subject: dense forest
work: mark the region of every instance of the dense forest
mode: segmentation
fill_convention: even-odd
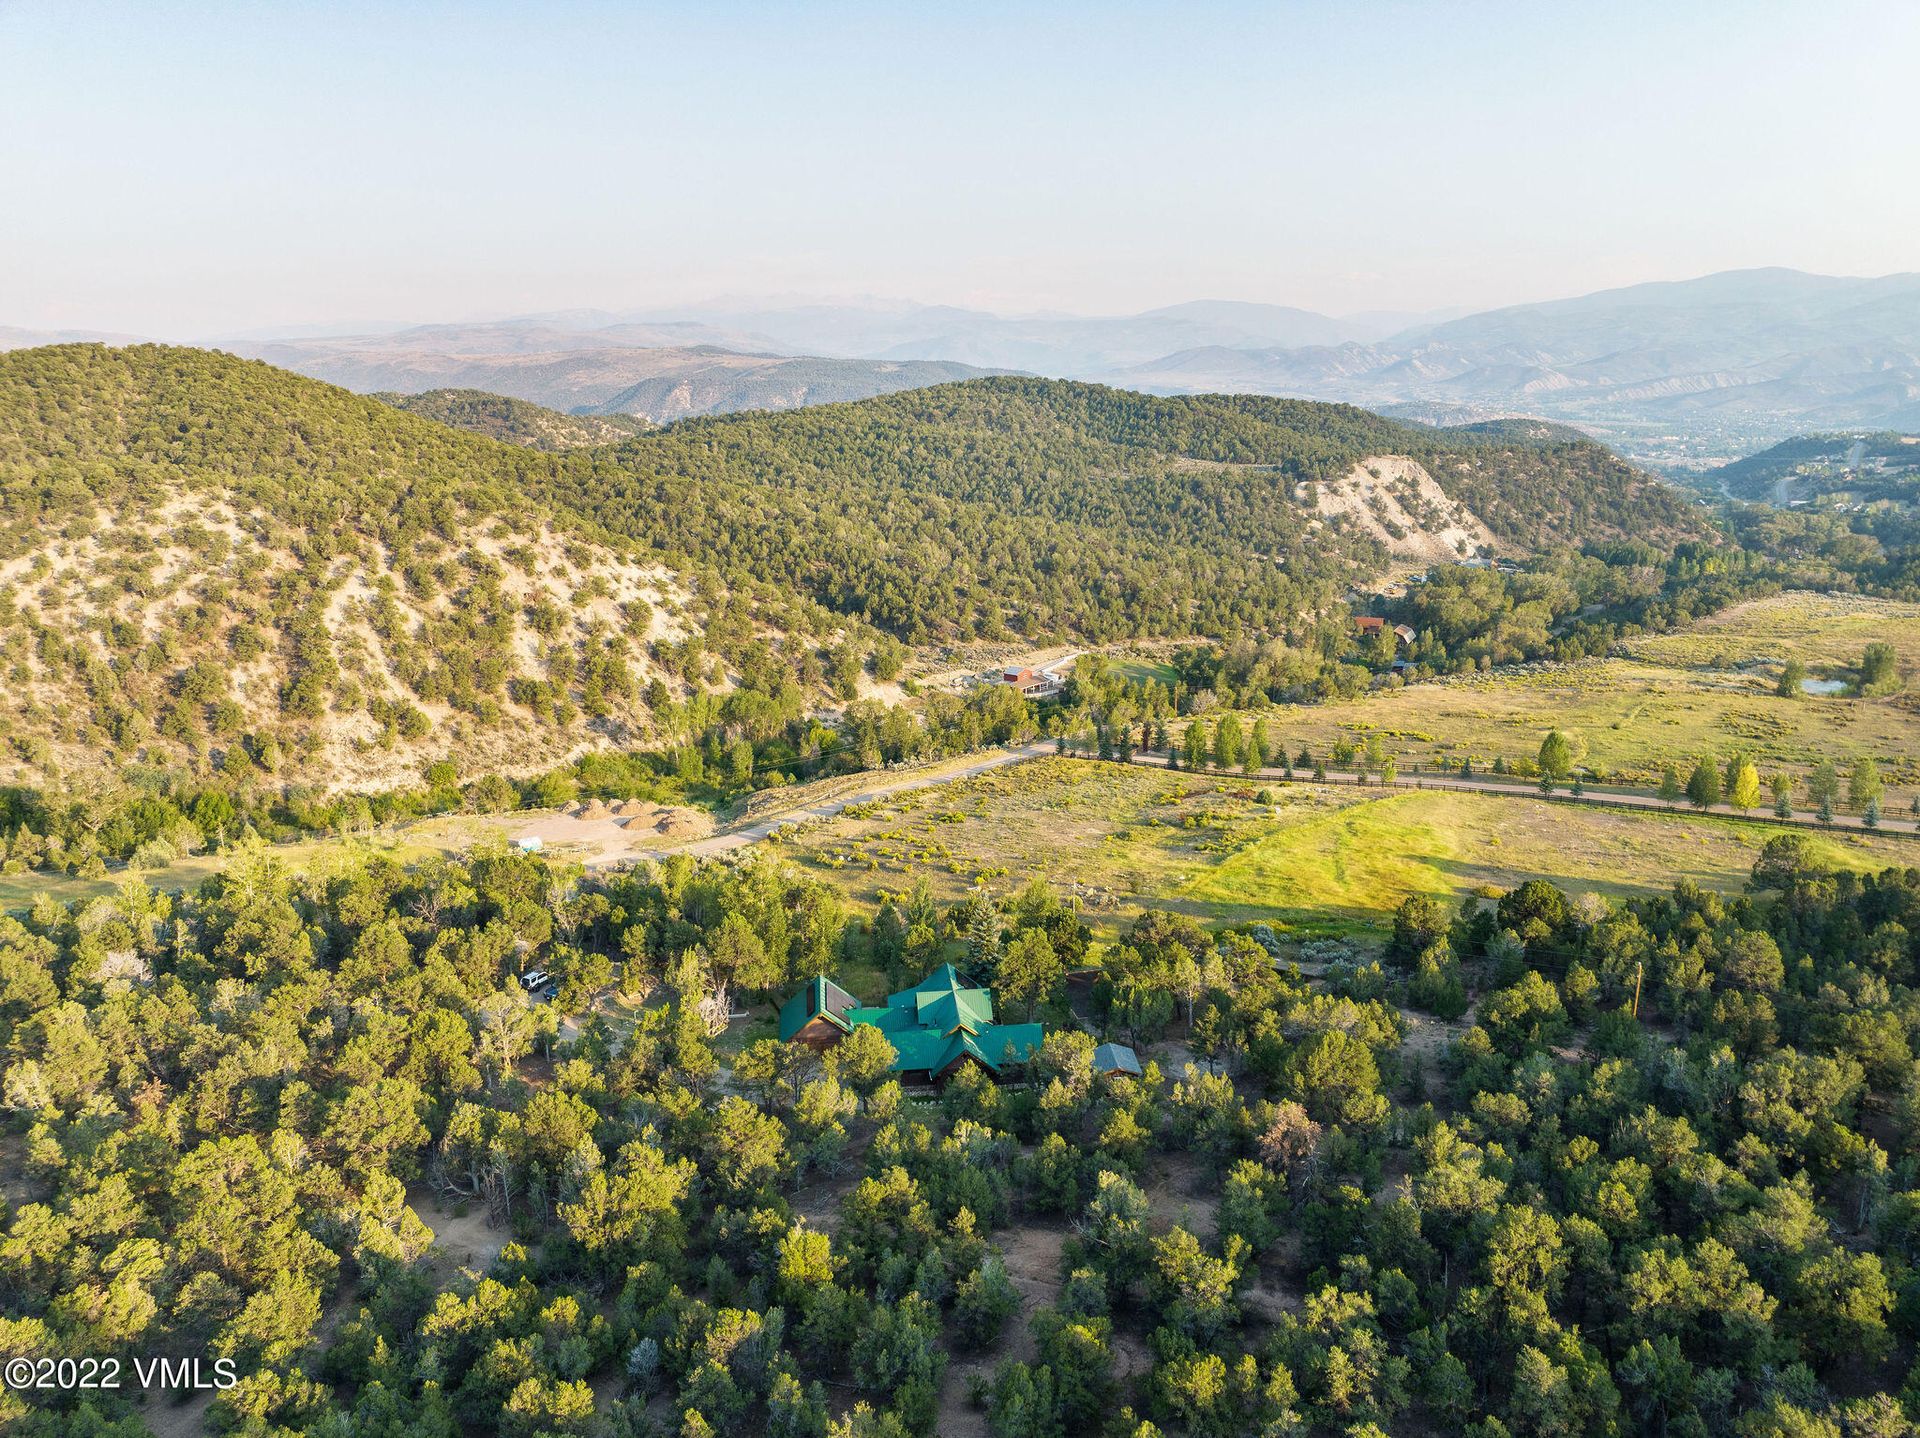
[[[324,879],[291,877],[257,854],[179,900],[142,889],[0,921],[0,1088],[13,1119],[0,1230],[0,1357],[201,1355],[233,1365],[207,1416],[215,1431],[336,1435],[927,1435],[971,1405],[995,1438],[1466,1431],[1480,1438],[1634,1434],[1907,1435],[1904,1383],[1920,1321],[1916,978],[1920,872],[1830,873],[1791,836],[1768,844],[1747,894],[1727,900],[1683,883],[1665,898],[1576,902],[1540,881],[1451,910],[1423,897],[1403,906],[1382,962],[1339,957],[1310,984],[1265,930],[1219,932],[1149,909],[1106,957],[1093,1014],[1110,1037],[1183,1044],[1193,1064],[1119,1079],[1094,1072],[1091,1037],[1059,1024],[1020,1085],[964,1077],[930,1100],[887,1079],[885,1042],[851,1041],[823,1057],[770,1040],[717,1052],[727,1010],[858,957],[892,982],[944,956],[1055,1021],[1087,931],[1043,886],[936,906],[922,889],[865,914],[773,862],[700,866],[683,859],[593,880],[502,850],[408,870],[373,860]],[[127,1392],[0,1394],[11,1429],[29,1435],[136,1435]],[[1066,1228],[1048,1302],[1022,1302],[1000,1249],[1020,1233]],[[1157,1207],[1146,1175],[1170,1163],[1217,1197],[1196,1220]],[[497,1224],[496,1253],[463,1270],[431,1231],[468,1215]],[[598,1015],[563,1034],[556,1021],[609,981],[647,1006],[617,1028]],[[1440,1054],[1409,1047],[1397,1004],[1469,1020]],[[515,978],[536,965],[558,976],[556,1003],[530,1006]],[[948,1365],[1000,1349],[976,1384],[956,1386]]]
[[[1429,465],[1451,498],[1472,508],[1498,536],[1520,547],[1548,547],[1621,534],[1679,537],[1705,532],[1701,518],[1680,496],[1588,443],[1531,442],[1408,428],[1351,407],[1245,396],[1162,398],[1064,382],[994,378],[782,415],[739,415],[682,424],[615,450],[580,456],[555,478],[575,503],[612,530],[659,534],[676,519],[684,528],[675,542],[803,590],[839,611],[856,613],[912,642],[959,630],[1104,638],[1268,631],[1335,598],[1382,565],[1380,545],[1352,526],[1325,530],[1296,488],[1343,473],[1368,454],[1402,453]]]

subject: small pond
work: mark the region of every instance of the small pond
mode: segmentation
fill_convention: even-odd
[[[1829,696],[1845,693],[1849,686],[1845,681],[1838,680],[1809,678],[1802,680],[1800,686],[1803,692],[1810,695]]]

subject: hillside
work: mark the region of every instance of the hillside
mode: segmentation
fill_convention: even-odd
[[[0,699],[0,728],[12,744],[0,773],[32,781],[101,760],[214,763],[233,776],[371,786],[416,779],[425,761],[452,755],[467,775],[494,767],[523,772],[585,743],[633,741],[654,729],[644,691],[653,679],[680,686],[653,658],[653,646],[682,637],[703,611],[676,573],[529,500],[513,464],[526,454],[264,366],[204,350],[63,346],[0,356],[0,596],[8,686]]]
[[[1845,506],[1884,503],[1911,505],[1920,494],[1920,435],[1886,432],[1801,435],[1699,476],[1700,486],[1736,498],[1784,505]]]
[[[1354,517],[1321,516],[1313,483],[1343,479],[1366,458],[1395,455],[1418,463],[1510,553],[1619,536],[1681,537],[1702,532],[1699,514],[1677,494],[1591,443],[1535,443],[1413,429],[1351,407],[1249,397],[1161,398],[1066,382],[1004,377],[784,415],[739,415],[678,425],[615,450],[581,454],[555,474],[562,500],[621,533],[662,535],[741,573],[770,577],[915,640],[956,631],[1075,635],[1093,641],[1154,634],[1273,632],[1386,565],[1391,548]]]
[[[1414,430],[1349,407],[1245,398],[1162,399],[1061,382],[993,378],[850,404],[682,423],[614,445],[551,454],[497,442],[262,365],[203,350],[78,345],[0,356],[0,591],[10,685],[0,711],[22,777],[112,756],[227,766],[334,784],[376,785],[438,756],[525,773],[580,745],[633,743],[658,734],[657,706],[700,686],[753,691],[759,738],[836,692],[850,698],[879,626],[911,643],[1014,636],[1080,640],[1278,632],[1382,571],[1395,555],[1428,562],[1486,546],[1513,553],[1589,539],[1694,535],[1699,521],[1683,500],[1593,446]]]
[[[617,442],[653,429],[651,422],[628,415],[569,415],[525,401],[477,390],[445,389],[416,394],[376,393],[369,397],[417,416],[493,439],[550,452]]]

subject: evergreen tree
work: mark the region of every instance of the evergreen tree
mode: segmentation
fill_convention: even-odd
[[[1711,760],[1704,757],[1697,762],[1686,787],[1686,796],[1691,804],[1704,812],[1720,801],[1722,794],[1721,776]]]

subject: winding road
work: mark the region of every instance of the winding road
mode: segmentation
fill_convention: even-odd
[[[1743,813],[1720,804],[1706,811],[1667,803],[1645,792],[1589,789],[1578,797],[1562,789],[1546,795],[1536,785],[1434,774],[1386,780],[1332,776],[1323,781],[1288,777],[1283,770],[1267,768],[1248,774],[1201,770],[1201,778],[1239,778],[1274,783],[1317,783],[1330,788],[1354,787],[1373,791],[1450,790],[1558,804],[1576,804],[1786,826],[1905,836],[1920,835],[1920,825],[1911,819],[1883,816],[1877,828],[1869,828],[1858,815],[1838,815],[1824,822],[1815,811],[1797,809],[1784,818],[1768,807]],[[972,763],[935,773],[907,774],[893,780],[882,779],[860,789],[758,819],[738,823],[706,837],[652,852],[712,856],[730,852],[763,840],[779,830],[816,819],[832,818],[851,807],[906,792],[939,786],[1057,753],[1054,740],[1035,740],[986,753]],[[1164,768],[1169,764],[1165,754],[1135,752],[1133,764]],[[1085,762],[1106,762],[1081,753],[1069,756]]]

